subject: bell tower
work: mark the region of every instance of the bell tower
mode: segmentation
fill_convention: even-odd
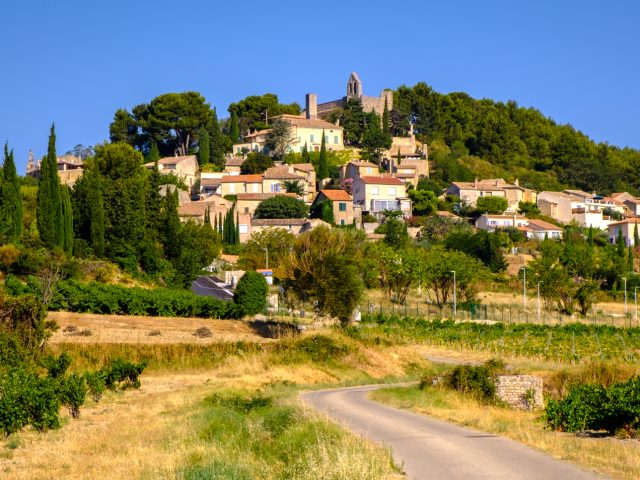
[[[352,72],[348,80],[347,85],[347,98],[360,98],[363,94],[362,83],[357,73]]]

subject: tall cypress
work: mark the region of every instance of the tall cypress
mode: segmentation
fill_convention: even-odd
[[[176,188],[172,193],[168,188],[163,202],[162,223],[162,240],[167,257],[171,259],[177,258],[180,252],[180,242],[181,224],[177,210],[179,202],[178,199],[178,189]]]
[[[210,139],[209,134],[205,128],[202,128],[200,133],[199,140],[198,160],[201,167],[210,163]]]
[[[151,145],[145,159],[146,162],[157,162],[160,158],[160,154],[158,149],[157,144],[154,140],[151,140]]]
[[[50,248],[58,247],[63,245],[62,209],[60,193],[60,182],[58,177],[56,147],[55,125],[52,124],[49,138],[47,155],[42,162],[41,175],[37,196],[37,206],[36,210],[38,231],[41,239],[46,246]]]
[[[234,235],[234,244],[239,244],[240,242],[240,238],[239,219],[239,213],[237,213],[236,216],[235,228]]]
[[[20,189],[20,185],[15,166],[13,150],[9,151],[8,144],[5,144],[4,153],[4,160],[2,172],[2,184],[0,188],[0,220],[2,227],[2,235],[4,241],[16,243],[19,242],[22,232],[22,199]]]
[[[212,121],[210,141],[211,158],[211,162],[222,168],[224,165],[224,159],[226,144],[225,138],[220,129],[220,125],[218,119],[216,110],[214,107],[212,115]]]
[[[635,223],[634,226],[634,245],[636,249],[639,249],[640,247],[640,234],[638,226],[638,223]]]
[[[223,235],[223,219],[222,214],[223,213],[219,212],[218,217],[218,232],[222,237]]]
[[[87,178],[89,185],[88,199],[89,209],[91,217],[90,222],[90,242],[95,255],[100,258],[105,256],[105,223],[104,200],[102,182],[100,175],[97,171],[89,170],[84,174]]]
[[[70,188],[66,185],[61,185],[61,198],[62,216],[61,220],[63,235],[62,249],[69,255],[71,255],[73,251],[73,241],[74,237],[73,226],[73,215],[70,197]]]
[[[302,150],[301,155],[303,163],[311,163],[311,160],[307,145],[306,141],[305,143]]]
[[[388,106],[387,98],[385,96],[384,108],[382,118],[382,129],[384,134],[386,134],[390,135],[390,120]]]
[[[230,128],[229,133],[232,143],[238,143],[240,140],[240,133],[237,114],[233,110],[231,113]]]
[[[214,216],[214,232],[219,233],[218,226],[218,217],[216,216]]]
[[[627,269],[628,272],[632,272],[632,274],[635,270],[635,266],[633,252],[631,247],[629,247],[628,250]]]
[[[327,157],[325,141],[325,133],[323,129],[322,136],[320,153],[318,163],[318,173],[317,171],[318,181],[320,181],[329,177],[329,174]]]

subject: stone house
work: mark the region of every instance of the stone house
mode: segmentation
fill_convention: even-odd
[[[297,194],[291,193],[237,193],[236,210],[240,213],[244,213],[253,215],[258,205],[263,201],[279,195],[290,196],[295,198]]]
[[[524,216],[516,214],[509,215],[491,214],[483,214],[475,220],[475,228],[491,232],[501,228],[514,227],[516,228],[525,226],[528,224],[528,220]]]
[[[526,202],[535,203],[537,198],[535,191],[520,186],[517,179],[512,185],[501,179],[496,179],[474,180],[474,182],[453,182],[448,188],[446,192],[449,195],[455,195],[472,207],[475,207],[479,198],[484,197],[501,197],[506,199],[508,204],[507,211],[514,212],[518,210],[519,202]]]
[[[624,208],[626,216],[640,216],[640,199],[632,195],[627,192],[617,193],[611,194],[611,199],[618,204],[622,204]]]
[[[379,169],[377,165],[371,162],[365,161],[351,161],[345,165],[340,166],[339,172],[341,181],[348,179],[352,179],[363,176],[379,176]]]
[[[58,175],[61,183],[70,187],[74,185],[78,178],[82,177],[83,171],[83,162],[82,158],[71,155],[57,156],[57,161]],[[36,178],[40,178],[41,174],[42,162],[40,161],[35,164],[33,153],[30,149],[26,170],[26,175]]]
[[[308,177],[309,176],[296,173],[292,165],[283,165],[269,168],[263,173],[262,190],[265,193],[283,193],[286,191],[285,186],[285,182],[298,182],[303,188],[303,198],[307,199],[310,187],[307,181]]]
[[[225,176],[221,179],[220,196],[233,195],[240,193],[263,193],[263,179],[262,175],[254,174],[250,175],[229,175]]]
[[[344,107],[349,99],[359,99],[362,105],[364,112],[369,112],[373,111],[380,116],[382,116],[386,102],[388,111],[393,110],[393,92],[390,90],[383,90],[378,97],[368,96],[364,95],[362,80],[356,72],[352,72],[349,77],[346,86],[346,96],[336,100],[317,104],[316,111],[317,115],[322,118],[326,118],[333,112]]]
[[[352,188],[352,193],[354,206],[361,206],[363,213],[369,213],[375,216],[381,217],[384,210],[401,211],[405,217],[411,216],[411,202],[406,193],[406,186],[404,182],[394,177],[359,176],[354,178]]]
[[[635,217],[622,220],[624,221],[613,222],[608,225],[607,230],[608,236],[610,243],[615,244],[619,234],[621,231],[626,246],[635,246],[635,231],[640,228],[639,224],[640,222],[640,218]],[[640,230],[638,230],[638,234],[640,234]]]
[[[158,160],[158,169],[161,174],[173,174],[177,177],[183,180],[189,189],[191,191],[198,177],[198,173],[199,167],[197,159],[195,155],[190,155],[184,156],[165,157]],[[149,162],[144,164],[145,169],[154,169],[154,162]]]
[[[569,223],[575,220],[580,226],[604,229],[614,220],[607,214],[607,209],[621,213],[624,211],[623,206],[619,205],[611,199],[607,199],[604,197],[578,190],[565,190],[561,192],[546,191],[539,193],[537,197],[537,204],[542,214],[550,217],[563,223]]]
[[[544,240],[545,238],[552,239],[562,239],[563,230],[562,228],[545,221],[537,219],[528,219],[528,222],[526,226],[520,228],[525,234],[528,239],[533,239]]]
[[[328,202],[331,206],[333,214],[333,220],[336,225],[352,225],[355,221],[358,226],[361,222],[361,212],[360,208],[354,208],[353,199],[345,190],[320,190],[314,202],[314,206],[319,205],[324,202]]]
[[[225,162],[224,172],[230,175],[241,175],[241,167],[245,160],[245,158],[241,157],[232,157]]]
[[[180,204],[177,210],[181,221],[187,221],[192,220],[198,223],[203,223],[207,210],[209,210],[211,225],[214,226],[216,220],[220,214],[224,218],[228,211],[233,208],[233,203],[217,195],[213,195],[203,200]]]

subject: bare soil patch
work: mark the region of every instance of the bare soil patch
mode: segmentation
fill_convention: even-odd
[[[111,343],[156,344],[191,343],[201,344],[225,342],[266,342],[270,340],[258,335],[248,322],[236,320],[220,320],[196,318],[159,317],[86,314],[63,312],[50,312],[48,318],[57,322],[60,328],[51,338],[50,343]],[[213,335],[202,337],[193,335],[195,331],[207,327]],[[73,335],[79,331],[90,331],[91,335]]]

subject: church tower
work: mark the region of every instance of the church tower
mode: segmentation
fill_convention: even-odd
[[[357,73],[352,72],[347,83],[347,98],[360,98],[363,94],[362,83]]]

